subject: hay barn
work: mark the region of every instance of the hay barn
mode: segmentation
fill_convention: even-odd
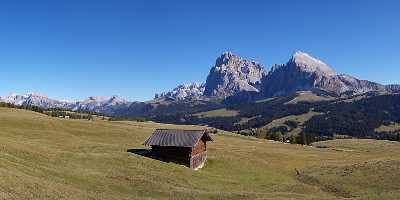
[[[192,169],[196,170],[203,167],[205,163],[207,156],[207,141],[213,141],[206,130],[188,130],[166,129],[156,129],[152,135],[144,142],[144,145],[151,146],[151,152],[162,160],[170,162],[173,162],[184,165]]]

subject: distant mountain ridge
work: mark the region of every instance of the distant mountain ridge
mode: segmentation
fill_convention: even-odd
[[[15,93],[11,93],[10,95],[4,97],[0,97],[0,101],[2,102],[9,103],[20,106],[24,106],[31,105],[40,107],[45,108],[59,108],[72,109],[73,107],[77,102],[75,101],[57,100],[51,99],[46,96],[42,94],[36,93],[29,93],[21,95]]]
[[[11,93],[10,95],[4,97],[0,97],[0,102],[8,103],[20,106],[36,106],[47,109],[52,108],[59,108],[72,110],[77,111],[85,111],[102,113],[107,114],[112,114],[114,110],[118,107],[128,107],[131,103],[126,100],[121,98],[117,96],[107,97],[91,96],[86,99],[77,101],[69,100],[57,100],[51,99],[44,95],[36,93],[29,93],[21,95],[15,93]]]

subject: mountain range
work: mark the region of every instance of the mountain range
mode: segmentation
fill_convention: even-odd
[[[97,112],[112,115],[126,115],[126,113],[135,114],[136,110],[143,112],[143,108],[147,111],[161,104],[163,105],[167,102],[178,104],[184,102],[200,100],[207,102],[209,100],[223,100],[228,98],[235,99],[234,97],[245,95],[247,99],[254,100],[272,97],[288,95],[297,91],[307,91],[317,89],[332,93],[338,96],[347,95],[357,95],[373,91],[380,92],[396,93],[400,91],[400,85],[385,85],[365,80],[361,80],[349,75],[343,74],[338,74],[334,69],[324,62],[304,52],[296,51],[291,57],[287,63],[279,65],[275,65],[268,71],[258,62],[244,59],[230,52],[225,52],[217,58],[206,79],[205,83],[200,83],[182,84],[170,91],[155,95],[155,99],[147,102],[130,102],[117,96],[107,97],[88,97],[87,99],[78,101],[58,100],[51,99],[46,96],[35,93],[31,93],[23,95],[13,94],[0,98],[0,101],[18,105],[29,105],[38,106],[44,108],[59,108],[84,111]],[[242,101],[242,97],[235,101]]]
[[[117,96],[107,97],[99,97],[93,96],[86,99],[77,101],[67,100],[57,100],[51,99],[44,95],[36,93],[31,93],[20,95],[13,93],[4,97],[0,97],[0,102],[10,103],[19,106],[36,106],[47,109],[52,108],[58,108],[71,110],[76,111],[84,111],[101,113],[108,114],[113,114],[113,110],[114,110],[120,106],[127,106],[131,104],[131,103]]]
[[[382,92],[400,92],[400,85],[385,85],[365,80],[358,79],[350,75],[342,74],[338,74],[334,69],[324,62],[302,51],[297,51],[291,57],[287,63],[279,65],[272,66],[269,72],[260,64],[254,61],[250,61],[239,57],[230,52],[226,52],[216,59],[216,63],[211,69],[204,84],[197,84],[202,87],[193,87],[193,91],[185,89],[186,93],[195,94],[190,96],[190,98],[197,97],[206,97],[225,98],[245,93],[250,93],[255,95],[255,99],[260,98],[265,98],[277,96],[284,96],[297,91],[305,91],[314,89],[318,89],[333,93],[337,95],[356,95],[373,91]],[[178,99],[174,96],[179,87],[170,92],[164,93],[163,97]],[[202,90],[204,86],[204,91],[202,94],[194,91]]]

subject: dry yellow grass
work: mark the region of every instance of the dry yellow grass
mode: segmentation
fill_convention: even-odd
[[[205,167],[198,171],[193,171],[185,167],[171,163],[166,163],[129,153],[126,149],[143,148],[142,143],[155,128],[201,128],[194,126],[180,126],[151,123],[68,120],[48,117],[40,114],[21,110],[0,108],[0,199],[231,199],[396,199],[400,199],[400,144],[395,142],[366,140],[342,140],[326,142],[319,144],[329,148],[318,148],[284,144],[226,133],[213,136],[214,142],[208,144],[208,160]],[[297,176],[295,169],[299,171]]]

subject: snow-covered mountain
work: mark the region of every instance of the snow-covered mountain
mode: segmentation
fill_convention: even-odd
[[[36,93],[31,93],[20,95],[15,93],[11,93],[10,95],[4,97],[0,97],[0,102],[10,103],[15,105],[22,106],[36,106],[47,109],[52,108],[60,108],[73,110],[78,111],[83,111],[96,112],[108,114],[113,113],[114,110],[121,107],[128,107],[131,103],[117,96],[107,97],[99,97],[93,96],[83,100],[78,101],[68,100],[56,100],[48,98],[47,96]]]
[[[202,84],[196,83],[192,83],[188,84],[182,84],[170,91],[161,93],[162,94],[156,94],[154,99],[167,98],[178,100],[183,100],[189,98],[194,98],[202,96],[204,92],[205,88],[205,84],[203,82]]]

